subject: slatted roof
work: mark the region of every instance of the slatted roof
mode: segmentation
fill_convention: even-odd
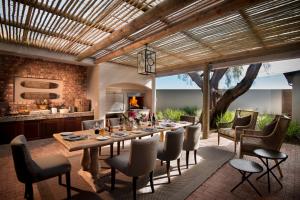
[[[217,10],[223,8],[227,1],[221,0],[190,0],[188,4],[149,24],[112,43],[106,47],[92,52],[88,56],[95,59],[96,62],[109,61],[136,67],[136,54],[145,47],[140,45],[133,49],[129,47],[147,39],[150,47],[157,52],[157,71],[164,71],[210,61],[250,52],[263,52],[272,48],[292,44],[296,46],[300,44],[300,0],[282,0],[254,1],[247,6],[240,9],[235,9],[222,15],[222,10]],[[121,30],[146,13],[159,6],[167,0],[75,0],[71,1],[63,0],[2,0],[0,11],[0,41],[26,45],[79,56],[93,48],[98,44],[108,39],[114,33]],[[204,17],[204,23],[195,23],[170,34],[166,34],[156,40],[148,40],[152,36],[163,32],[171,27],[179,25],[196,16],[197,14],[200,22]],[[127,49],[119,56],[109,56],[121,49]],[[215,12],[215,17],[209,18],[205,15],[208,11]]]

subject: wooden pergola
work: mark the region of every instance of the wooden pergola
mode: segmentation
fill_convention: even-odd
[[[229,66],[248,63],[299,57],[300,53],[300,0],[294,0],[145,0],[75,0],[71,1],[61,0],[2,0],[2,5],[0,9],[0,42],[11,43],[46,49],[57,52],[75,56],[78,61],[91,57],[96,65],[105,62],[112,62],[122,64],[127,66],[136,67],[136,55],[147,43],[157,54],[157,76],[166,75],[198,70],[204,70],[209,73],[210,68]],[[208,105],[208,95],[203,103]],[[207,82],[206,91],[209,87]]]

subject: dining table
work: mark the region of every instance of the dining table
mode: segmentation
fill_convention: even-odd
[[[141,127],[137,129],[129,131],[124,130],[120,131],[116,131],[112,132],[104,131],[100,134],[95,134],[95,130],[91,129],[71,132],[72,136],[80,137],[80,139],[72,141],[68,140],[64,134],[66,134],[65,132],[61,133],[56,133],[52,136],[65,148],[70,152],[83,150],[81,161],[81,168],[78,173],[91,187],[95,192],[99,192],[101,189],[97,183],[98,179],[101,178],[99,162],[99,147],[110,145],[110,157],[114,157],[113,148],[114,143],[119,143],[125,140],[130,140],[156,134],[160,134],[160,142],[164,141],[164,133],[168,131],[192,125],[193,124],[189,122],[182,121],[178,122],[160,122],[157,126],[153,127]]]

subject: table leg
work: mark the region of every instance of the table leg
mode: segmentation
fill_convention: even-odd
[[[270,186],[270,176],[269,169],[270,171],[269,167],[269,163],[267,158],[266,161],[267,172],[268,184],[268,188],[269,194],[271,189]]]
[[[90,159],[89,150],[87,149],[83,149],[83,152],[81,162],[82,170],[87,171],[89,170],[90,164]]]
[[[120,142],[117,142],[117,155],[120,155]]]
[[[97,185],[97,181],[99,174],[98,151],[98,147],[92,147],[94,148],[90,148],[89,153],[90,162],[89,171],[86,171],[82,168],[78,173],[92,188],[95,192],[99,192],[100,190],[99,186]],[[83,156],[87,156],[88,154],[86,150],[84,153],[85,155]]]
[[[163,142],[164,140],[164,132],[162,130],[160,133],[160,140],[158,141]]]
[[[256,191],[259,196],[263,196],[261,194],[256,188],[249,180],[249,177],[254,173],[249,173],[248,176],[246,172],[242,171],[239,170],[239,171],[242,175],[242,179],[241,182],[236,185],[231,191],[232,192],[237,188],[244,182],[247,181],[252,188]]]

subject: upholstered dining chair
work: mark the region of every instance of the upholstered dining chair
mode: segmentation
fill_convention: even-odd
[[[252,130],[244,130],[243,134],[241,134],[240,149],[240,158],[241,158],[245,155],[254,156],[256,155],[252,152],[256,149],[260,148],[280,151],[283,142],[287,132],[291,119],[285,116],[279,115],[277,115],[272,122],[265,126],[263,130],[262,131]],[[278,164],[278,169],[281,176],[283,176],[280,168]],[[275,162],[277,163],[276,159]]]
[[[172,131],[170,131],[166,132],[165,138],[165,142],[160,142],[158,146],[158,150],[157,157],[161,162],[166,161],[167,174],[168,178],[168,182],[170,183],[170,161],[175,160],[177,160],[177,166],[179,174],[181,175],[180,164],[180,159],[183,143],[184,134],[184,130],[183,128],[179,128],[179,129]]]
[[[186,128],[184,136],[183,146],[183,150],[187,151],[186,152],[186,168],[188,168],[189,164],[189,153],[190,151],[194,151],[194,156],[195,164],[197,164],[197,150],[199,147],[200,138],[202,133],[201,130],[201,125],[194,125],[186,127]]]
[[[153,176],[153,172],[155,167],[157,151],[157,145],[160,136],[156,135],[152,137],[144,139],[136,140],[132,140],[131,143],[130,152],[125,152],[120,155],[106,160],[106,161],[111,167],[111,190],[115,190],[115,181],[116,169],[128,176],[133,177],[132,185],[133,187],[133,198],[136,199],[136,184],[138,177],[142,175],[149,174],[150,182],[152,193],[154,193]]]
[[[106,122],[107,122],[106,126],[109,127],[111,127],[109,128],[113,131],[117,129],[117,131],[120,127],[120,118],[116,117],[112,118],[107,118]],[[120,151],[120,142],[117,142],[118,148],[117,146],[118,150],[118,154]],[[122,142],[122,147],[124,150],[124,139]]]
[[[236,148],[237,144],[240,140],[240,136],[245,129],[255,129],[258,113],[258,112],[246,110],[236,110],[234,118],[232,122],[224,123],[218,123],[218,146],[220,143],[220,137],[224,137],[225,138],[234,141],[234,151],[236,154]]]
[[[70,182],[70,177],[71,165],[67,158],[61,155],[53,155],[45,157],[39,158],[33,160],[27,146],[27,141],[24,135],[20,135],[16,137],[11,141],[11,147],[14,164],[15,169],[17,177],[19,181],[25,184],[25,191],[24,198],[29,199],[33,199],[34,195],[33,194],[33,189],[32,184],[41,181],[54,177],[58,176],[60,186],[62,183],[62,175],[66,174],[67,195],[67,199],[71,199]]]
[[[82,130],[87,130],[94,129],[97,124],[98,128],[104,128],[104,120],[100,120],[102,119],[98,120],[86,120],[81,122]],[[101,154],[101,147],[99,147],[99,157]],[[88,149],[84,149],[84,153],[88,153]]]

